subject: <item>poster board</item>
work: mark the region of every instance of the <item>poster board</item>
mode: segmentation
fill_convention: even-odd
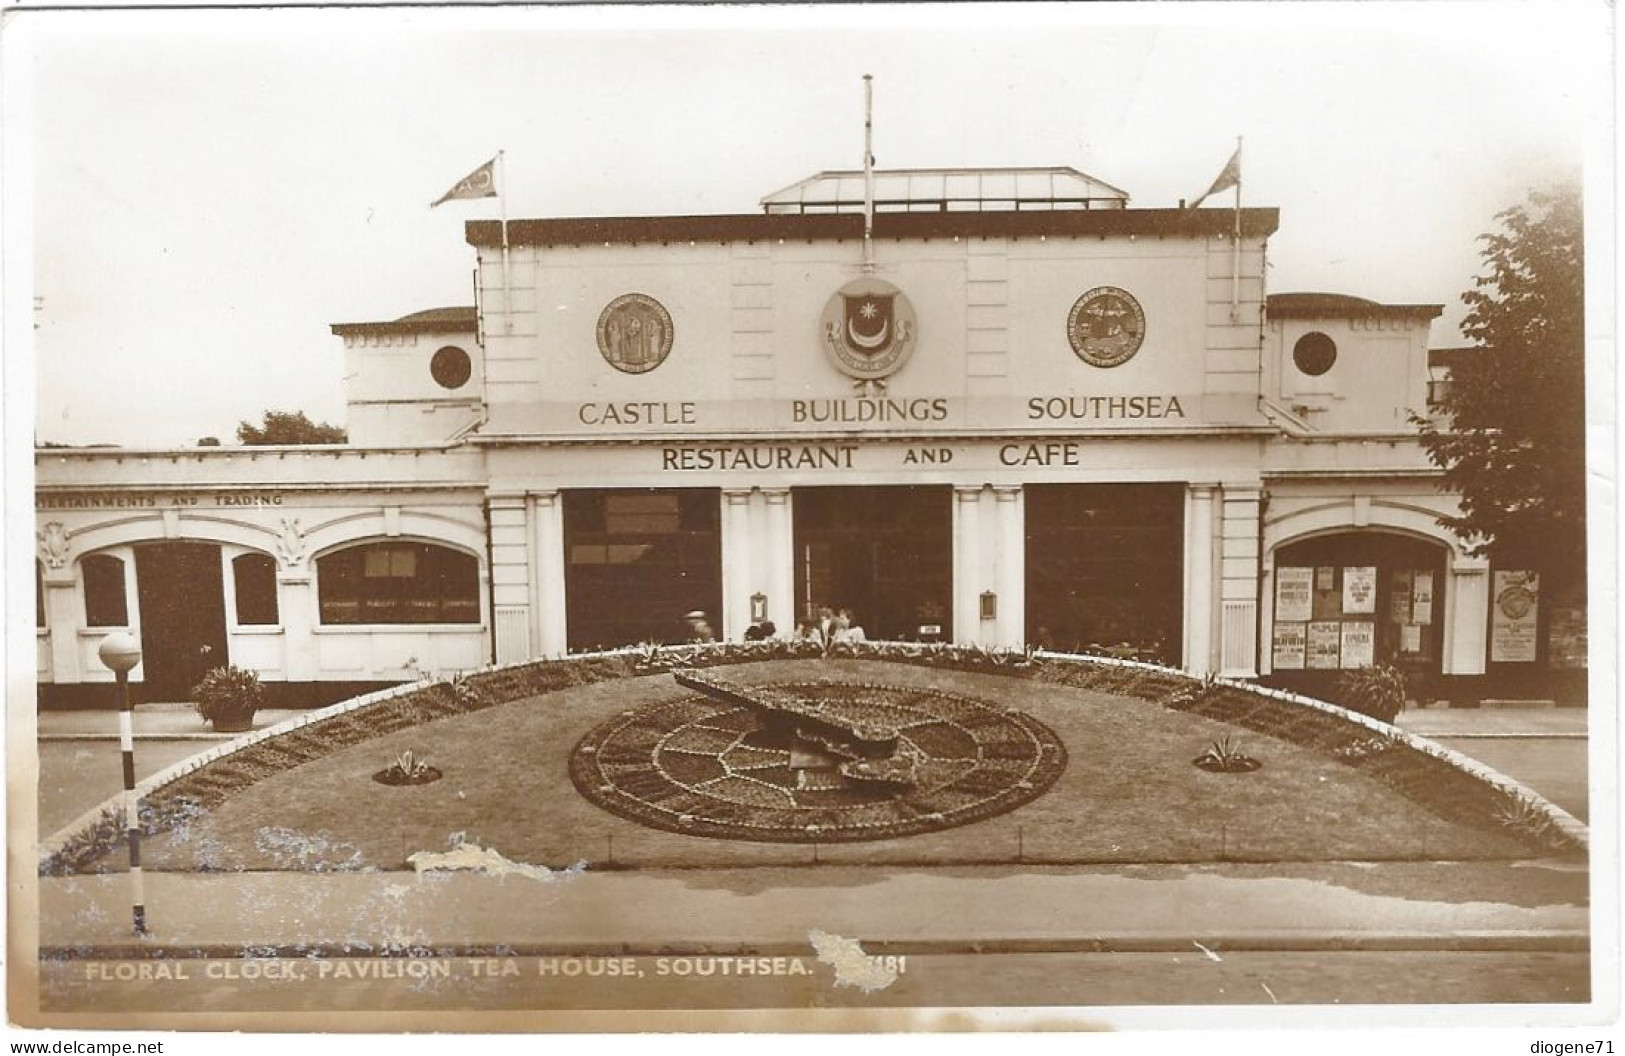
[[[1312,621],[1307,626],[1307,665],[1308,669],[1336,670],[1339,666],[1341,635],[1341,624],[1337,621]]]
[[[1292,623],[1278,623],[1274,626],[1272,649],[1272,663],[1275,670],[1301,670],[1305,667],[1306,657],[1307,624],[1303,621]]]
[[[1302,623],[1312,619],[1315,570],[1311,567],[1282,567],[1277,570],[1276,579],[1275,620],[1279,623]]]
[[[1348,566],[1343,568],[1343,613],[1347,615],[1375,614],[1377,577],[1377,570],[1375,566]]]
[[[1375,624],[1370,621],[1345,621],[1341,625],[1339,668],[1350,669],[1369,667],[1374,664],[1375,642]]]
[[[1539,577],[1536,572],[1495,570],[1492,576],[1491,633],[1490,661],[1500,663],[1531,663],[1536,660],[1538,651]]]
[[[1417,571],[1413,577],[1411,616],[1409,622],[1424,626],[1431,625],[1433,621],[1433,584],[1434,576],[1431,571]]]

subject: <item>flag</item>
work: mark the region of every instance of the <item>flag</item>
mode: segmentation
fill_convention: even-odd
[[[431,209],[447,201],[457,199],[477,199],[497,196],[495,169],[497,159],[494,157],[460,180],[440,198],[431,204]]]
[[[1241,180],[1240,166],[1241,162],[1241,149],[1239,143],[1236,150],[1223,169],[1206,192],[1195,200],[1188,208],[1196,209],[1209,197],[1231,187],[1238,186]]]

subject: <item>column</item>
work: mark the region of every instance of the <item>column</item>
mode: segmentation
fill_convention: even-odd
[[[1197,675],[1204,675],[1213,671],[1213,657],[1214,564],[1213,551],[1214,517],[1213,510],[1214,484],[1191,484],[1189,490],[1185,616],[1186,629],[1185,670]]]
[[[1223,488],[1220,533],[1220,674],[1226,677],[1252,678],[1257,676],[1259,564],[1260,502],[1261,490],[1257,485],[1227,485]]]
[[[560,657],[568,651],[564,536],[561,494],[556,490],[532,492],[532,507],[534,540],[532,575],[535,582],[537,641],[539,657]]]
[[[723,611],[715,627],[723,639],[734,641],[742,640],[745,631],[750,625],[750,611],[749,598],[754,589],[751,554],[751,493],[749,489],[727,489],[722,491],[721,530]]]
[[[528,498],[523,492],[491,493],[488,497],[490,552],[490,587],[494,621],[493,634],[496,663],[519,662],[531,658],[530,551],[530,528],[528,522]]]
[[[312,681],[318,678],[320,664],[314,633],[318,604],[314,590],[309,560],[291,567],[280,563],[276,572],[278,620],[282,629],[284,678],[288,683]]]
[[[763,489],[766,506],[765,579],[769,619],[773,621],[779,634],[788,637],[794,633],[796,622],[794,583],[795,562],[791,492],[788,488]]]
[[[1261,628],[1262,648],[1258,658],[1258,675],[1267,676],[1273,673],[1273,642],[1274,612],[1273,607],[1275,591],[1274,576],[1274,557],[1272,553],[1265,558],[1261,570],[1259,592],[1259,627]]]
[[[1025,642],[1025,545],[1023,488],[1017,487],[994,487],[998,545],[995,555],[995,587],[998,607],[995,643],[1007,647],[1019,647]]]
[[[980,505],[984,486],[977,485],[972,487],[956,487],[953,520],[953,609],[952,640],[961,643],[976,643],[982,640],[980,613],[980,594],[982,590]]]
[[[1445,588],[1444,607],[1445,632],[1443,638],[1442,673],[1446,675],[1483,675],[1486,669],[1490,596],[1489,562],[1483,558],[1459,557],[1452,553],[1447,570],[1449,581]]]
[[[47,568],[43,574],[43,582],[46,624],[49,632],[50,662],[52,682],[66,684],[82,681],[78,649],[79,631],[83,623],[82,610],[79,604],[74,564],[69,563],[61,568]]]

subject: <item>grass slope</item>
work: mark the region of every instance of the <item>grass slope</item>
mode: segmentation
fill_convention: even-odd
[[[1056,732],[1066,744],[1071,762],[1050,793],[1004,816],[931,834],[839,846],[794,846],[715,840],[657,831],[614,816],[580,798],[567,775],[569,753],[587,731],[625,708],[690,694],[665,674],[577,686],[384,734],[262,779],[185,824],[144,844],[144,864],[153,870],[403,868],[413,851],[445,849],[458,839],[496,849],[512,860],[551,865],[704,867],[828,862],[884,864],[1261,861],[1517,858],[1534,853],[1513,837],[1448,821],[1341,761],[1258,732],[1243,732],[1244,747],[1265,766],[1251,775],[1211,774],[1190,765],[1209,743],[1236,727],[1138,699],[1042,682],[865,660],[790,660],[732,667],[730,678],[777,682],[829,678],[934,687],[1026,711]],[[385,787],[370,778],[408,746],[446,774],[442,781],[418,787]]]

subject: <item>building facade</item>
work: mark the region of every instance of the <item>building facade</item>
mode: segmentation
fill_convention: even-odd
[[[1411,415],[1428,410],[1432,305],[1382,305],[1342,295],[1266,293],[1266,246],[1280,219],[1274,209],[1130,209],[1126,193],[1071,169],[877,173],[872,237],[866,237],[861,173],[824,173],[767,197],[754,214],[469,222],[479,304],[331,328],[344,343],[350,442],[341,447],[41,450],[38,471],[38,676],[46,702],[88,701],[110,679],[94,652],[112,628],[142,635],[145,699],[181,699],[202,671],[225,660],[257,671],[291,703],[321,703],[380,682],[599,647],[682,639],[695,609],[729,640],[768,620],[784,635],[824,607],[848,609],[870,637],[1101,651],[1317,691],[1347,668],[1393,662],[1436,697],[1479,692],[1494,663],[1558,667],[1535,571],[1489,569],[1436,521],[1457,508],[1418,445]]]

